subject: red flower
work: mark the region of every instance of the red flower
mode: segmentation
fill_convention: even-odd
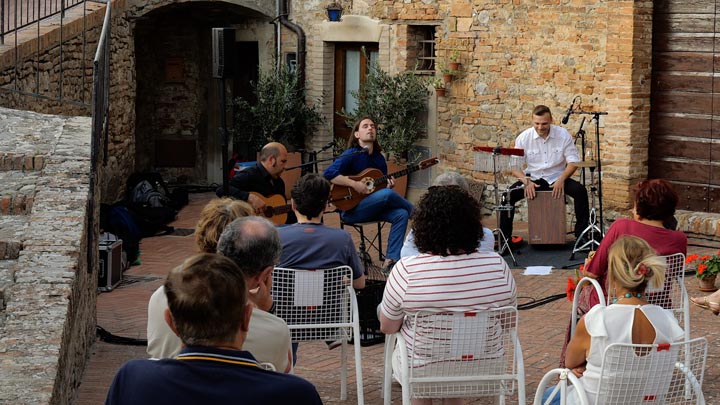
[[[700,260],[704,261],[709,259],[712,257],[708,255],[703,255],[705,256],[700,257]]]
[[[707,268],[707,265],[705,264],[699,264],[697,268],[697,273],[699,274],[703,274]]]
[[[584,264],[582,264],[580,265],[578,270],[581,272],[583,272],[585,268]]]
[[[574,281],[571,277],[568,277],[567,285],[566,288],[566,292],[567,298],[569,301],[573,301],[574,297],[574,293],[575,291],[576,285]]]
[[[691,263],[699,259],[699,255],[697,254],[692,254],[686,257],[686,263]]]

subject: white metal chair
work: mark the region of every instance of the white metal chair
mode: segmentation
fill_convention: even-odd
[[[664,285],[654,291],[646,290],[646,300],[651,303],[672,311],[681,326],[685,332],[685,340],[690,340],[690,334],[689,300],[684,281],[684,275],[686,266],[685,257],[682,253],[679,253],[667,256],[663,256],[666,260],[667,266]]]
[[[684,282],[684,275],[686,266],[685,257],[681,252],[675,254],[661,257],[665,258],[667,265],[664,284],[656,290],[646,290],[646,298],[648,302],[669,310],[673,312],[685,333],[685,340],[690,340],[690,334],[689,299]],[[600,304],[605,305],[615,297],[608,291],[607,301],[603,294],[602,289],[598,282],[591,278],[585,277],[578,284],[575,291],[573,303],[571,335],[574,334],[575,326],[577,322],[577,300],[584,284],[591,283],[600,299]]]
[[[315,341],[342,341],[341,352],[341,400],[347,400],[347,341],[351,336],[354,340],[354,346],[358,404],[364,404],[360,343],[359,315],[355,292],[352,286],[352,270],[348,265],[329,269],[303,270],[280,268],[274,268],[272,293],[276,307],[275,314],[286,321],[290,330],[292,342]]]
[[[534,398],[534,405],[548,404],[555,396],[560,395],[562,405],[567,404],[568,390],[568,383],[574,386],[579,404],[588,405],[592,403],[613,405],[626,404],[705,404],[702,388],[707,352],[707,341],[704,337],[668,344],[641,345],[637,344],[612,344],[607,347],[604,353],[597,396],[594,402],[590,402],[583,386],[582,379],[578,379],[569,369],[554,369],[545,374],[540,382]],[[548,385],[555,377],[560,377],[560,384],[555,387],[551,396],[543,404],[542,397]]]
[[[445,398],[499,396],[501,403],[517,389],[519,404],[525,404],[525,387],[522,351],[517,335],[518,313],[513,306],[474,312],[420,312],[412,317],[413,328],[407,342],[401,332],[386,337],[383,394],[385,405],[390,404],[392,379],[397,380],[402,387],[402,405],[410,405],[410,398]]]
[[[571,330],[570,336],[573,336],[575,331],[576,325],[579,319],[577,310],[579,305],[578,300],[581,292],[587,283],[588,284],[592,285],[596,293],[599,298],[599,305],[606,306],[606,298],[600,285],[598,281],[592,278],[584,277],[577,283],[575,291],[573,301],[571,316]]]

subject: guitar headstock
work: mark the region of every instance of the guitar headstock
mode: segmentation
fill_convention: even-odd
[[[429,158],[422,161],[418,163],[419,168],[423,170],[435,165],[439,163],[440,162],[439,158],[435,157],[431,157],[433,158]]]

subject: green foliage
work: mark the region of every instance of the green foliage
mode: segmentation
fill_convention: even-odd
[[[276,141],[295,148],[303,147],[306,134],[312,133],[324,122],[324,118],[319,111],[321,100],[316,100],[314,104],[309,107],[305,102],[306,89],[298,89],[298,76],[296,72],[290,72],[289,67],[285,66],[279,71],[275,69],[266,73],[260,71],[258,82],[251,84],[257,102],[253,103],[241,97],[235,99],[233,109],[235,118],[232,133],[234,145],[248,144],[254,158],[254,152],[259,150],[265,144],[272,141]]]
[[[422,124],[418,119],[419,114],[425,111],[427,99],[429,95],[426,79],[411,72],[391,75],[381,69],[375,62],[370,63],[368,77],[358,92],[351,92],[358,100],[358,109],[353,113],[349,113],[344,110],[338,113],[345,118],[350,128],[359,117],[367,115],[373,118],[377,126],[378,139],[384,150],[398,157],[406,157],[408,151],[418,138],[423,130]]]

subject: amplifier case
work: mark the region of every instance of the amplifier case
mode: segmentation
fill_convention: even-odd
[[[98,275],[98,287],[100,291],[111,291],[122,281],[122,240],[116,240],[114,241],[100,241],[99,246],[99,261],[100,263]]]

